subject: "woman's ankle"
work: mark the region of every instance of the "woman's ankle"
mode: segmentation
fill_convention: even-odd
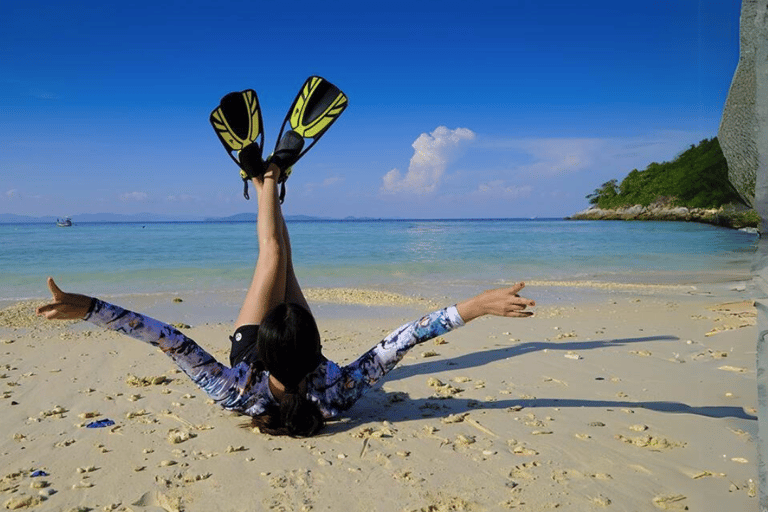
[[[264,179],[273,179],[277,182],[280,178],[281,172],[280,168],[275,164],[271,163],[267,168],[263,175],[262,175]]]

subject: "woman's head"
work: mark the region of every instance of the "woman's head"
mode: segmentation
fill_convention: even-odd
[[[258,339],[258,355],[268,371],[288,389],[296,388],[302,379],[309,373],[313,371],[322,360],[320,335],[314,319],[310,312],[297,304],[282,303],[271,310],[264,318],[259,326]]]
[[[319,409],[306,398],[307,390],[306,378],[323,360],[319,331],[311,313],[304,308],[295,304],[285,303],[278,305],[265,316],[259,327],[257,348],[259,358],[266,368],[285,388],[285,394],[280,403],[280,416],[279,427],[283,427],[288,435],[307,436],[312,435],[322,428],[324,421]],[[284,433],[279,430],[269,427],[277,433]],[[273,417],[269,423],[275,423]]]

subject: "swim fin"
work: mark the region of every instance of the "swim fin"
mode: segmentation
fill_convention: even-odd
[[[263,122],[257,94],[254,90],[249,89],[239,92],[231,92],[222,98],[219,106],[211,112],[209,120],[223,145],[232,159],[241,169],[240,174],[244,182],[244,197],[249,200],[248,187],[248,180],[265,172],[266,166],[262,156],[264,143]]]
[[[320,138],[343,112],[348,103],[348,98],[341,90],[320,76],[310,76],[305,82],[293,102],[284,120],[280,130],[274,152],[267,160],[267,164],[274,163],[284,171],[290,169]],[[284,173],[281,178],[282,186],[280,199],[283,200],[285,193],[284,182],[289,173]],[[305,148],[306,139],[312,140]],[[290,125],[290,129],[286,131],[286,125]]]

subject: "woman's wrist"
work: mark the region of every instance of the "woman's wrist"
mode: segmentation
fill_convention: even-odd
[[[483,306],[482,295],[479,295],[456,304],[457,311],[465,323],[467,323],[481,316],[485,316],[486,312]]]

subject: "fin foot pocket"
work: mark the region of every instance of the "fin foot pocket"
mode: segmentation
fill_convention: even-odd
[[[238,154],[240,168],[244,171],[248,178],[261,176],[266,170],[265,162],[262,157],[262,148],[256,143],[245,146]]]
[[[274,163],[282,170],[290,168],[298,159],[304,144],[304,140],[299,134],[292,130],[288,130],[278,142],[274,152],[270,159],[270,163]]]

